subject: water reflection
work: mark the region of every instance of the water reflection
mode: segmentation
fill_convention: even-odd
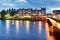
[[[35,23],[36,25],[35,21],[33,22],[34,26],[33,26],[35,30]]]
[[[19,21],[17,19],[16,24],[16,32],[18,35],[19,29]]]
[[[28,39],[28,40],[35,40],[36,39],[36,40],[55,40],[55,39],[53,35],[50,35],[50,33],[49,33],[49,26],[48,26],[48,23],[42,22],[42,21],[37,21],[36,23],[35,21],[18,21],[17,19],[16,21],[13,20],[12,22],[8,20],[6,20],[6,24],[4,23],[4,21],[1,21],[1,23],[2,23],[7,26],[0,25],[0,26],[2,26],[2,29],[0,29],[0,30],[2,30],[2,31],[0,31],[0,33],[3,33],[3,36],[2,37],[6,37],[5,35],[7,34],[8,35],[9,34],[8,38],[11,38],[11,39],[13,38],[14,39],[18,38],[18,39],[24,40],[24,39],[27,40]],[[6,34],[4,33],[3,32],[6,32]],[[6,31],[5,31],[5,28],[6,28]],[[29,35],[26,34],[29,33]],[[45,25],[47,25],[45,26]],[[4,31],[2,32],[2,31]],[[1,36],[1,35],[0,35]]]
[[[7,34],[9,34],[10,22],[9,20],[6,20],[6,30]]]
[[[39,21],[39,25],[38,30],[39,28],[39,33],[41,33],[42,29],[42,25],[41,21]]]
[[[52,31],[53,29],[54,28],[50,28],[47,22],[46,24],[45,22],[46,26],[46,32],[47,36],[46,34],[47,40],[55,40],[55,37],[53,36],[53,31]],[[51,34],[52,32],[52,35],[50,35],[50,30],[51,32],[52,30]]]
[[[22,23],[24,22],[20,20],[20,27],[22,27]]]
[[[12,20],[12,24],[14,24],[14,20]]]
[[[50,40],[55,40],[55,39],[53,35],[50,35]]]
[[[48,23],[45,23],[46,27],[46,34],[47,40],[49,40],[49,35],[50,37],[49,33],[49,30]]]
[[[30,25],[30,21],[26,21],[26,31],[29,32]]]
[[[1,25],[1,19],[0,21],[0,27]]]

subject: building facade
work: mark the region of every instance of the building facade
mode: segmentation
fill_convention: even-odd
[[[60,10],[53,10],[53,13],[56,14],[60,14]]]
[[[19,15],[27,15],[27,14],[31,15],[35,15],[46,14],[46,8],[41,8],[40,10],[36,9],[34,10],[30,8],[28,9],[23,9],[25,8],[21,9],[18,9],[17,12]]]
[[[60,10],[53,10],[53,14],[54,14],[56,18],[54,18],[60,20]]]

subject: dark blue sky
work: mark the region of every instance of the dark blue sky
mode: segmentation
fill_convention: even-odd
[[[46,7],[47,11],[47,13],[49,13],[53,10],[58,9],[60,9],[60,0],[0,0],[0,10],[5,9],[5,10],[9,8],[17,8],[15,9],[22,8],[27,8],[40,9],[42,7]]]

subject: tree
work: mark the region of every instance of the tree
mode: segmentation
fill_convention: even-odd
[[[15,10],[12,10],[10,14],[10,16],[14,16],[16,12]]]
[[[2,10],[1,13],[1,18],[4,19],[5,19],[5,15],[8,13],[4,10]]]

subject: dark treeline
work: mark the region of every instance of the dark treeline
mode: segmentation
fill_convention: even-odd
[[[18,12],[16,10],[12,8],[12,9],[7,10],[3,10],[0,12],[2,20],[3,19],[5,19],[5,15],[8,14],[11,16],[13,16]]]

